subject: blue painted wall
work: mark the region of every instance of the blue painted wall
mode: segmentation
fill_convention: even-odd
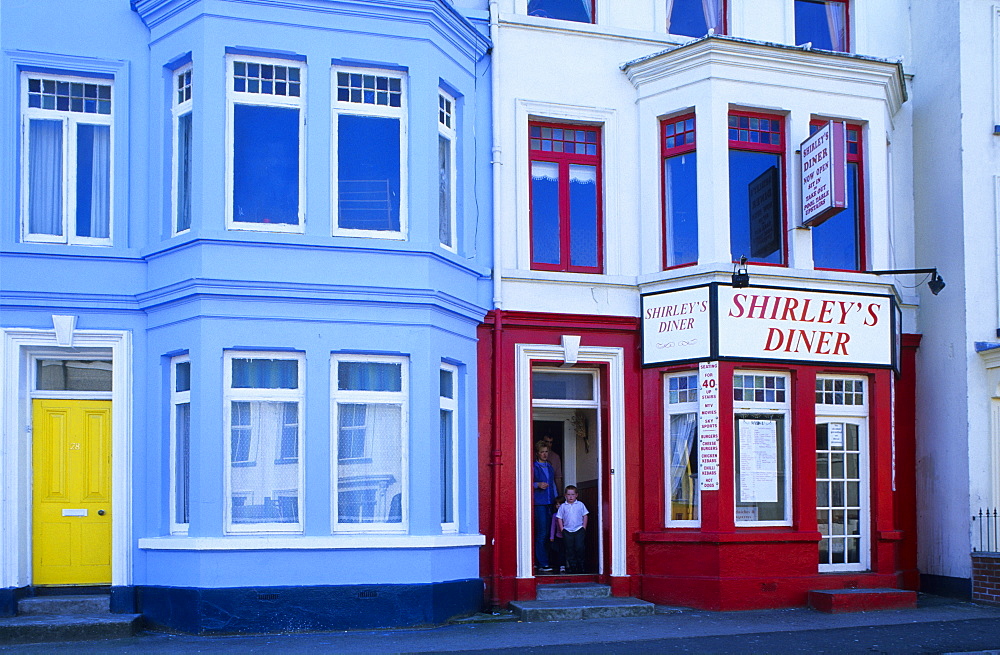
[[[303,535],[331,536],[331,437],[330,362],[333,352],[398,353],[409,358],[409,535],[441,535],[438,376],[442,360],[459,366],[459,533],[477,535],[476,329],[490,305],[491,234],[489,76],[486,12],[462,16],[445,0],[135,1],[5,0],[0,23],[0,104],[0,326],[51,328],[51,314],[78,314],[77,328],[128,330],[133,334],[134,587],[244,588],[407,583],[419,586],[478,579],[478,546],[385,550],[165,550],[137,546],[140,539],[169,536],[169,353],[188,352],[192,362],[192,449],[190,537],[225,537],[223,355],[230,348],[305,352]],[[112,76],[115,84],[112,246],[25,243],[20,235],[21,205],[20,72],[25,70]],[[226,48],[294,54],[308,73],[305,101],[305,222],[301,235],[226,229]],[[331,61],[380,62],[405,70],[408,231],[404,240],[331,236]],[[194,69],[193,212],[191,230],[171,237],[171,89],[176,62],[191,60]],[[438,237],[437,89],[446,88],[457,98],[457,253],[441,248]],[[467,602],[452,614],[477,610]],[[251,619],[238,629],[255,629]]]

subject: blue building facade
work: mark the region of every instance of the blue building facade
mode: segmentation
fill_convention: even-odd
[[[0,438],[0,615],[15,613],[18,599],[45,585],[110,586],[113,611],[140,611],[155,625],[197,633],[420,625],[474,612],[482,603],[477,498],[476,331],[491,301],[490,96],[486,12],[457,10],[446,0],[145,0],[84,2],[5,2],[0,25],[0,150],[0,311],[3,426]]]

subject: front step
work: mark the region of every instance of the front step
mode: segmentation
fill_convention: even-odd
[[[830,613],[839,613],[894,609],[908,609],[917,607],[917,594],[913,591],[895,589],[878,588],[868,589],[813,590],[808,593],[808,600],[809,606],[819,611]]]
[[[631,597],[611,597],[609,586],[590,583],[574,584],[539,584],[536,589],[537,600],[510,602],[511,609],[519,615],[520,620],[531,622],[631,617],[652,615],[654,611],[654,604]]]
[[[0,619],[0,644],[13,644],[122,638],[135,635],[141,628],[141,614],[113,614],[109,612],[110,596],[54,596],[23,598],[18,603],[18,616]]]

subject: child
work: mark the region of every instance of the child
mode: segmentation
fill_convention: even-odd
[[[558,496],[553,503],[553,515],[549,537],[550,551],[550,564],[552,568],[560,573],[565,572],[564,545],[562,532],[558,525],[558,520],[555,514],[557,513],[559,508],[565,501],[564,496]]]
[[[565,489],[564,497],[566,502],[561,505],[556,515],[559,530],[562,530],[567,573],[583,573],[585,556],[585,545],[584,541],[589,512],[583,503],[579,501],[577,488],[573,485],[568,485]]]

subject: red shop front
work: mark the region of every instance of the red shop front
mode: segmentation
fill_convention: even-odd
[[[916,588],[913,365],[918,336],[898,334],[899,314],[889,296],[710,284],[644,296],[642,318],[493,311],[480,329],[480,527],[487,537],[480,561],[488,605],[503,606],[510,601],[534,598],[537,584],[590,580],[610,585],[614,595],[631,595],[659,603],[727,610],[805,605],[808,590],[879,587]],[[561,461],[562,485],[574,484],[590,512],[584,573],[567,575],[539,570],[532,514],[532,463],[535,443],[546,440]]]

